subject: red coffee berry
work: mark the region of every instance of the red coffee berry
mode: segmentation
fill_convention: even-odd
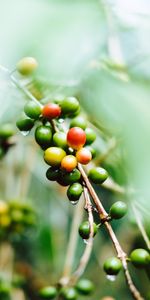
[[[68,132],[67,137],[67,141],[68,145],[74,149],[78,150],[78,149],[82,148],[86,141],[86,135],[83,129],[82,129],[78,127],[75,127],[71,128]]]
[[[61,113],[61,109],[59,105],[54,103],[49,103],[45,105],[42,110],[42,116],[47,119],[50,120],[54,118],[55,118],[59,117]]]

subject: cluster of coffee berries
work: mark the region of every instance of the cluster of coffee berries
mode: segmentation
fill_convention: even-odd
[[[61,186],[68,186],[67,195],[70,201],[75,204],[79,199],[82,193],[83,188],[80,171],[78,169],[78,164],[87,165],[95,156],[95,151],[91,144],[95,141],[96,137],[94,130],[88,127],[86,118],[79,114],[80,108],[78,100],[74,97],[67,97],[62,99],[58,99],[45,105],[41,105],[39,102],[29,101],[24,107],[24,114],[16,123],[19,130],[25,133],[30,131],[34,125],[36,125],[35,132],[35,139],[38,144],[44,151],[44,161],[50,166],[46,173],[47,180],[58,182]],[[91,169],[89,173],[89,179],[93,182],[98,184],[104,182],[108,176],[107,171],[100,167]],[[61,124],[62,123],[64,118],[67,118],[66,123],[68,126],[66,131]]]
[[[62,300],[76,300],[78,297],[78,295],[88,296],[92,294],[94,290],[94,285],[90,280],[83,278],[81,279],[80,279],[74,287],[69,287],[71,286],[66,287],[58,288],[54,286],[48,286],[44,287],[39,291],[39,295],[41,300],[48,299],[55,299],[55,297],[59,295]]]
[[[11,124],[7,123],[5,124],[1,124],[0,127],[0,159],[2,159],[10,148],[11,147],[14,145],[14,141],[13,143],[12,138],[14,136],[15,132],[14,128]]]
[[[20,201],[12,201],[6,202],[1,200],[0,203],[0,239],[2,240],[8,238],[10,234],[17,233],[21,234],[24,233],[27,229],[31,228],[36,225],[36,215],[32,207],[28,204],[24,203]]]

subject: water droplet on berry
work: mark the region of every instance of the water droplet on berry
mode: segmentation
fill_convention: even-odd
[[[108,280],[113,282],[114,281],[116,280],[116,275],[108,275],[106,276]]]
[[[58,121],[60,124],[64,122],[64,119],[60,118]]]
[[[31,131],[21,131],[21,133],[23,136],[27,136],[30,132]]]
[[[71,201],[69,202],[73,205],[75,205],[79,202],[77,201]]]

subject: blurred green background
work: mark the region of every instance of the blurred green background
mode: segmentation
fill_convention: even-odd
[[[42,95],[51,99],[59,95],[76,95],[89,118],[96,128],[98,136],[96,147],[101,155],[106,152],[113,138],[116,144],[103,163],[108,170],[115,183],[123,187],[123,191],[117,192],[98,187],[98,192],[101,196],[104,206],[108,209],[113,201],[122,199],[129,202],[129,215],[123,220],[114,225],[121,243],[128,253],[136,244],[140,247],[145,246],[138,229],[132,209],[132,203],[136,206],[149,234],[150,204],[149,180],[150,152],[150,51],[149,35],[150,25],[150,4],[148,0],[125,1],[117,0],[98,1],[78,0],[74,1],[64,0],[24,0],[4,1],[0,0],[0,7],[0,123],[10,122],[14,124],[24,105],[26,98],[11,82],[8,70],[14,70],[18,60],[25,56],[33,56],[40,62],[35,81],[39,82]],[[5,199],[25,197],[31,201],[39,214],[37,231],[27,237],[27,242],[22,243],[30,257],[25,258],[32,266],[40,276],[49,282],[55,282],[61,274],[64,260],[71,221],[74,209],[67,201],[64,191],[57,186],[48,182],[45,178],[46,167],[43,163],[42,152],[32,146],[32,134],[27,137],[22,137],[17,131],[17,144],[0,164],[0,198]],[[93,280],[98,287],[92,299],[100,299],[104,296],[110,295],[117,299],[131,299],[122,273],[113,284],[106,279],[102,269],[104,259],[113,253],[111,245],[106,233],[100,232],[95,240],[93,253],[85,275]],[[139,271],[132,269],[135,280],[141,291],[147,296],[149,286],[148,280],[143,270]],[[75,268],[84,246],[79,237],[74,264]],[[24,250],[19,249],[19,252],[23,259]]]

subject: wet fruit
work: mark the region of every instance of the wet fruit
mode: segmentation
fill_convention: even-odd
[[[46,163],[52,166],[59,166],[61,163],[62,159],[66,156],[66,152],[62,149],[57,147],[50,147],[46,149],[44,153],[44,159]]]
[[[104,271],[109,275],[117,275],[122,268],[122,264],[120,260],[121,259],[119,259],[115,257],[110,257],[112,258],[109,258],[105,261],[104,266]]]
[[[91,181],[96,184],[100,184],[104,182],[108,177],[108,174],[106,170],[100,167],[95,167],[97,168],[92,168],[89,172],[88,176]]]
[[[84,239],[88,239],[90,235],[90,226],[88,221],[84,221],[86,222],[82,222],[79,228],[79,232],[80,236]],[[95,236],[98,230],[98,228],[96,224],[94,223],[93,222],[93,226],[94,236]]]
[[[74,149],[78,150],[79,149],[83,147],[86,141],[86,136],[84,130],[78,127],[74,127],[70,129],[67,134],[67,141],[68,145]]]

